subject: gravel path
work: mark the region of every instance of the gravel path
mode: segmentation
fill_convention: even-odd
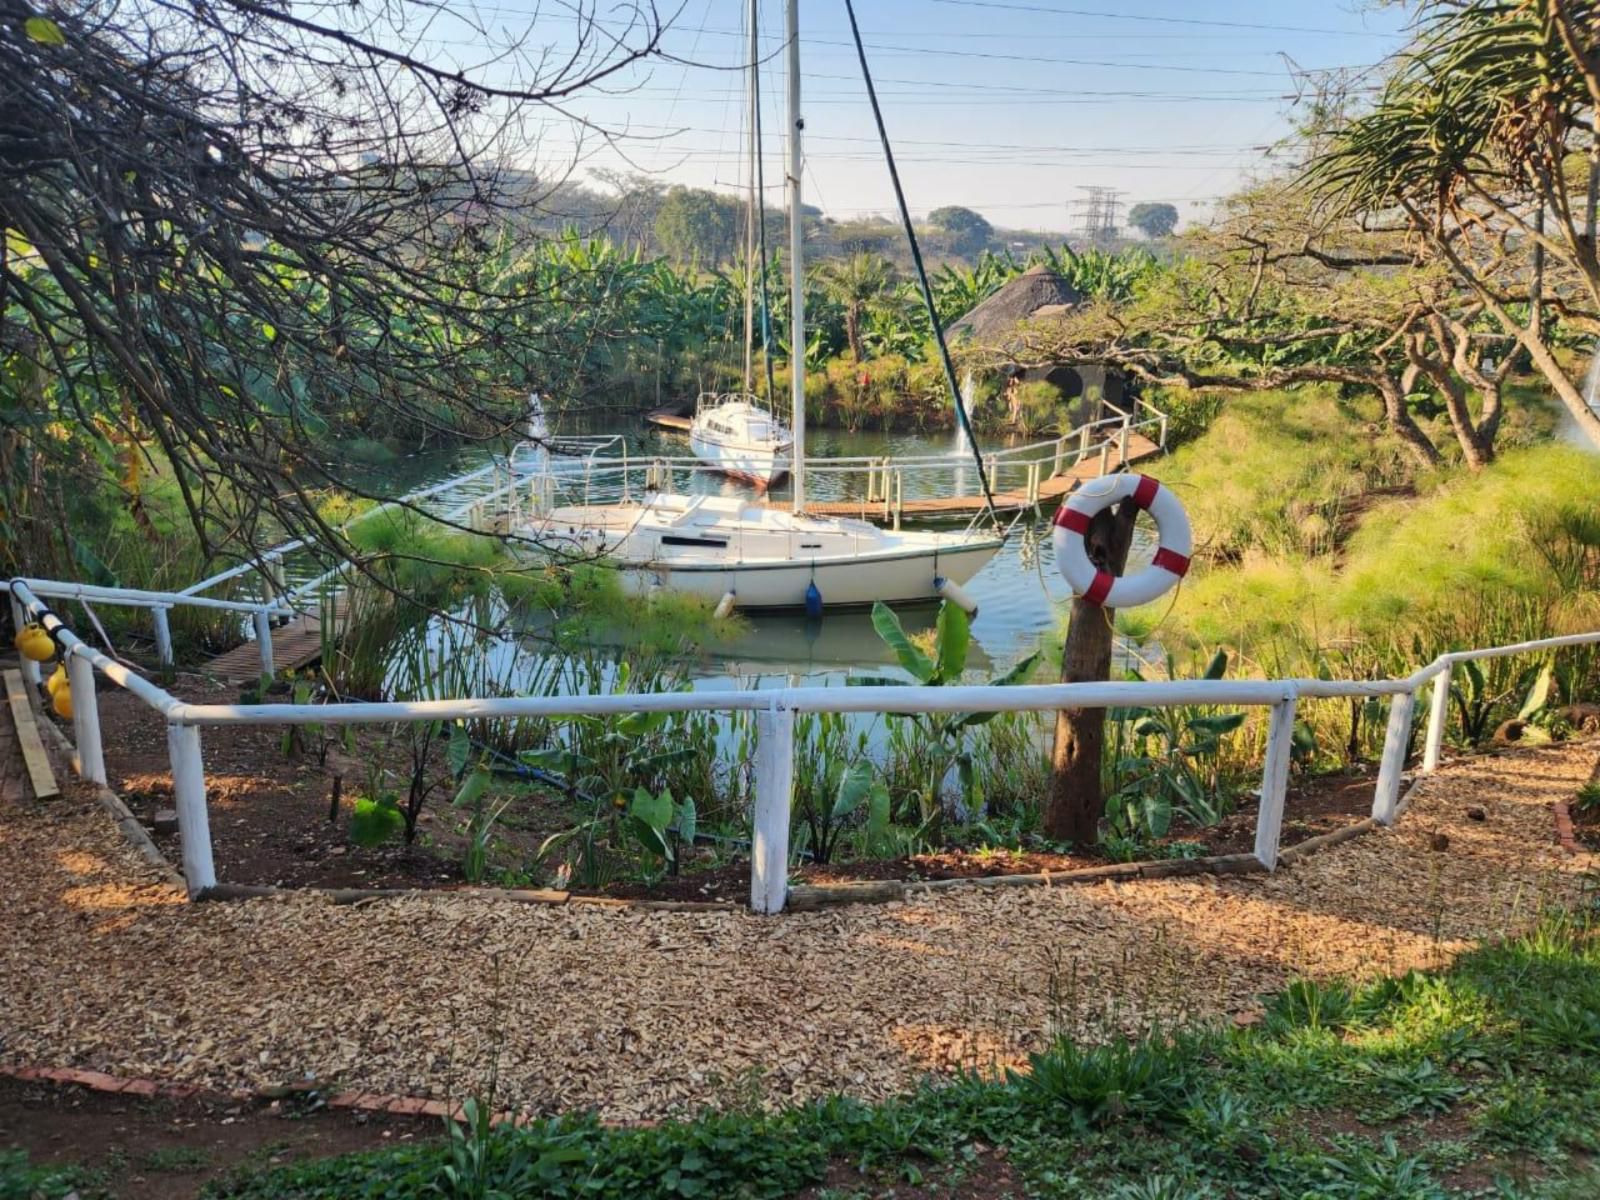
[[[1440,963],[1479,937],[1521,926],[1544,904],[1575,898],[1591,856],[1566,856],[1555,844],[1550,803],[1571,795],[1596,766],[1600,744],[1593,741],[1458,762],[1423,782],[1400,825],[1327,850],[1273,876],[946,892],[899,903],[777,918],[516,905],[434,895],[339,908],[309,896],[189,907],[128,848],[98,805],[78,794],[47,805],[0,802],[0,862],[6,935],[0,947],[0,1062],[79,1067],[232,1088],[318,1079],[344,1088],[458,1098],[497,1074],[499,1103],[542,1111],[595,1106],[610,1118],[652,1117],[702,1103],[807,1097],[838,1090],[876,1098],[904,1089],[926,1071],[1013,1061],[1063,1027],[1084,1034],[1181,1017],[1249,1018],[1258,996],[1297,974],[1373,975]]]

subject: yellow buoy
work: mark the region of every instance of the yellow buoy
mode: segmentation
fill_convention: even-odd
[[[43,626],[37,623],[29,623],[23,627],[14,640],[14,644],[20,653],[32,661],[41,662],[49,661],[55,656],[56,648],[55,643]]]
[[[69,678],[65,663],[60,663],[46,682],[46,689],[53,698],[59,690],[69,685]]]
[[[52,696],[52,707],[57,716],[68,720],[72,719],[74,714],[71,689],[70,685],[56,689]]]

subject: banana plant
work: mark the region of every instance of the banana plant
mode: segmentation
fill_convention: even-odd
[[[927,767],[916,797],[919,838],[936,839],[942,822],[944,783],[952,767],[957,770],[966,809],[976,813],[983,804],[983,786],[965,742],[968,730],[993,720],[993,711],[961,714],[921,713],[892,714],[889,719],[909,724],[921,738],[920,753]],[[901,667],[912,677],[911,682],[894,677],[855,677],[847,682],[859,686],[945,686],[961,683],[971,642],[969,617],[963,609],[947,601],[940,603],[932,657],[911,641],[894,611],[880,601],[874,604],[872,619],[875,631],[895,655]],[[989,686],[1009,686],[1027,681],[1040,657],[1036,652],[1023,659],[1008,671],[989,681]]]

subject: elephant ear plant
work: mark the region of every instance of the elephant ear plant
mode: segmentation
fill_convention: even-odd
[[[966,744],[967,731],[993,720],[994,712],[891,714],[891,721],[909,726],[920,738],[915,755],[925,766],[916,796],[919,839],[936,839],[942,823],[944,782],[953,766],[958,772],[965,808],[974,813],[983,807],[983,787]],[[912,677],[911,682],[891,677],[851,677],[849,684],[861,686],[947,686],[961,683],[971,642],[969,617],[963,609],[945,600],[938,612],[932,657],[909,638],[896,614],[881,601],[873,605],[872,618],[875,631],[895,655],[901,667]],[[1040,657],[1035,653],[1024,658],[1007,672],[988,681],[989,686],[1009,686],[1027,681]]]
[[[693,843],[698,817],[693,799],[675,802],[670,789],[641,786],[638,781],[658,781],[670,769],[693,761],[704,752],[700,746],[675,745],[671,713],[631,713],[621,717],[575,716],[567,727],[565,743],[522,752],[520,759],[527,766],[551,773],[564,780],[568,793],[593,805],[591,818],[547,838],[535,857],[541,862],[558,849],[575,848],[569,863],[573,882],[591,886],[605,882],[604,853],[631,841],[670,874],[678,873],[681,845]]]

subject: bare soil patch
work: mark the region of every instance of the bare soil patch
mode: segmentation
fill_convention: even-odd
[[[337,1110],[279,1101],[232,1102],[197,1098],[185,1101],[128,1099],[82,1089],[0,1079],[0,1148],[23,1148],[34,1165],[75,1165],[102,1173],[107,1189],[120,1200],[174,1200],[198,1196],[204,1184],[239,1166],[263,1167],[435,1138],[441,1133],[440,1122]]]

